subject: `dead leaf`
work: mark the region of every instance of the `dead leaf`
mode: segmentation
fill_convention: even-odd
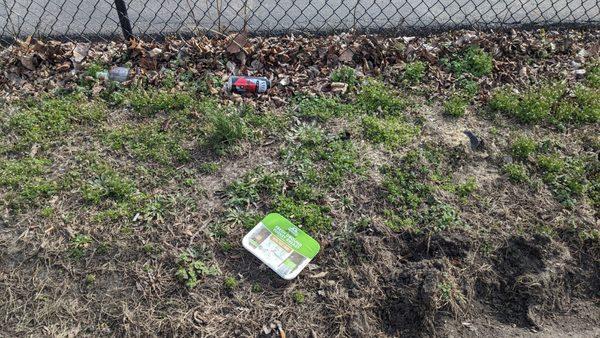
[[[155,58],[162,54],[163,53],[162,49],[158,48],[154,48],[148,52],[149,57],[154,58]]]
[[[248,38],[246,34],[242,32],[235,35],[230,41],[226,49],[228,53],[232,54],[236,54],[243,51],[243,49],[248,43]]]
[[[20,57],[20,61],[23,66],[29,70],[35,70],[36,68],[34,55],[25,55]]]
[[[347,83],[337,82],[332,82],[331,85],[331,92],[334,93],[338,93],[342,94],[346,93],[347,89],[348,89],[348,85]]]
[[[341,53],[338,59],[341,62],[350,62],[352,61],[354,56],[354,52],[350,49],[346,49],[345,51]]]
[[[75,63],[81,63],[87,56],[89,52],[90,47],[90,43],[78,43],[75,47],[73,51],[73,55],[70,59]]]

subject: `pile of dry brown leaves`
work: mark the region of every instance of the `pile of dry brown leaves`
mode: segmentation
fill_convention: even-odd
[[[455,83],[455,76],[441,65],[440,60],[470,45],[478,45],[494,56],[494,75],[478,80],[483,89],[502,83],[528,83],[537,79],[538,74],[571,78],[584,75],[583,60],[600,56],[600,30],[576,30],[552,31],[532,31],[489,32],[457,31],[426,37],[391,37],[345,34],[322,37],[291,36],[247,38],[238,34],[222,39],[199,37],[187,40],[173,39],[149,42],[133,40],[127,43],[85,43],[46,41],[30,38],[4,49],[0,54],[2,74],[0,78],[0,92],[6,101],[23,96],[35,96],[58,88],[71,89],[85,76],[84,68],[95,62],[111,66],[127,64],[133,68],[134,78],[145,77],[150,85],[161,78],[168,69],[178,74],[189,72],[198,76],[215,75],[224,78],[231,74],[268,76],[275,84],[269,99],[281,104],[291,95],[298,92],[321,92],[331,90],[329,77],[333,69],[345,65],[355,68],[358,75],[381,76],[393,83],[407,63],[418,59],[429,63],[428,83],[434,94],[442,94]]]

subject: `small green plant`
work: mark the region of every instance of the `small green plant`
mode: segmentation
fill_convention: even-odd
[[[511,154],[514,158],[521,160],[525,160],[536,151],[537,147],[537,143],[532,139],[528,137],[524,136],[518,136],[512,143],[510,148]]]
[[[207,144],[211,146],[213,150],[220,154],[224,154],[233,146],[238,142],[246,138],[249,134],[248,129],[243,119],[235,112],[228,113],[220,109],[218,109],[208,113],[208,122],[204,131],[204,137]]]
[[[478,78],[484,76],[491,74],[493,70],[493,57],[477,46],[470,46],[459,55],[455,56],[454,60],[448,63],[450,68],[454,73],[459,74],[468,73]]]
[[[118,201],[125,201],[129,199],[136,190],[135,183],[129,179],[123,177],[113,170],[108,169],[98,174],[100,175],[97,178],[91,182],[83,186],[82,191],[83,196],[86,201],[96,204],[100,203],[103,199],[112,199]]]
[[[110,132],[107,136],[107,141],[114,150],[122,150],[127,149],[135,156],[144,160],[153,160],[161,164],[166,165],[175,162],[181,163],[190,160],[190,152],[181,145],[181,136],[175,133],[162,131],[160,126],[154,125],[142,125],[140,126],[125,126]]]
[[[354,86],[357,82],[357,78],[355,69],[347,66],[343,66],[333,71],[331,75],[331,78],[333,82],[342,82],[347,84],[350,86]]]
[[[513,91],[508,88],[504,88],[494,92],[490,100],[489,105],[492,110],[514,117],[523,123],[538,124],[542,122],[561,123],[588,123],[600,120],[600,104],[592,97],[597,97],[598,93],[593,93],[588,89],[581,87],[575,90],[574,98],[562,98],[566,93],[566,86],[561,83],[552,83],[537,87],[533,87],[520,94]]]
[[[97,102],[90,103],[82,94],[72,94],[58,98],[47,98],[39,101],[35,101],[28,106],[22,108],[15,114],[10,117],[7,122],[8,131],[12,132],[18,136],[18,140],[16,146],[19,150],[29,146],[33,143],[46,145],[53,141],[58,141],[60,136],[72,131],[78,126],[92,125],[102,119],[105,115],[104,106]]]
[[[370,116],[365,116],[362,120],[362,126],[364,137],[375,143],[381,143],[391,148],[407,144],[410,141],[418,134],[419,130],[416,126],[404,122],[403,119],[395,117],[381,118]]]
[[[95,283],[96,281],[96,276],[93,274],[87,274],[85,278],[85,282],[87,285],[91,285]]]
[[[41,209],[43,210],[40,211],[40,215],[45,218],[49,218],[53,216],[54,214],[54,208],[48,206]]]
[[[503,166],[503,170],[507,175],[510,180],[516,183],[521,183],[529,181],[529,176],[526,168],[524,165],[517,163],[510,163]]]
[[[164,111],[166,112],[182,110],[189,106],[193,103],[193,99],[188,92],[169,92],[161,90],[154,90],[134,89],[126,94],[126,100],[133,109],[133,110],[142,116],[152,116],[159,112]]]
[[[251,292],[255,293],[259,293],[263,291],[263,289],[261,285],[257,283],[253,283],[251,287]]]
[[[104,68],[102,64],[98,62],[91,62],[87,67],[85,71],[85,73],[86,75],[91,77],[96,78],[97,73],[100,72],[104,70]]]
[[[276,201],[273,209],[277,212],[287,217],[296,224],[303,225],[305,229],[314,232],[330,229],[333,221],[329,215],[330,207],[315,203],[307,203],[299,202],[290,197],[280,196]]]
[[[586,80],[585,82],[588,87],[595,89],[600,89],[600,63],[596,63],[588,69],[586,76]]]
[[[445,102],[444,107],[444,112],[448,115],[454,117],[459,117],[463,116],[466,112],[467,108],[469,105],[469,101],[463,94],[455,93]]]
[[[421,82],[425,74],[427,68],[426,64],[422,61],[414,61],[406,64],[402,78],[404,82],[411,84],[417,84]]]
[[[177,261],[178,269],[175,275],[178,280],[183,283],[189,288],[193,288],[198,285],[203,277],[210,276],[215,276],[220,274],[219,268],[215,265],[210,265],[205,263],[199,259],[201,255],[197,252],[193,250],[189,250],[180,255]]]
[[[228,291],[232,291],[237,288],[238,284],[238,281],[233,277],[226,277],[223,283],[224,288]]]
[[[302,97],[297,100],[299,100],[296,111],[299,116],[317,119],[321,121],[326,121],[333,117],[349,114],[351,106],[341,103],[337,98],[315,97]]]
[[[479,86],[478,82],[470,79],[463,78],[459,80],[459,86],[462,90],[468,97],[472,97],[476,96],[480,89]]]
[[[78,234],[71,239],[70,252],[70,256],[75,259],[81,259],[85,254],[87,249],[92,242],[92,238],[88,235]]]
[[[211,174],[216,173],[219,169],[219,163],[215,162],[207,162],[200,164],[199,169],[200,172],[206,174]]]
[[[464,183],[457,185],[456,190],[457,195],[462,198],[465,198],[471,195],[477,188],[477,184],[474,178],[468,178]]]
[[[294,291],[292,294],[292,298],[295,303],[299,304],[304,303],[305,299],[305,294],[301,291]]]
[[[384,83],[374,80],[369,80],[361,88],[357,96],[356,103],[361,112],[371,115],[378,114],[385,116],[399,116],[410,105],[408,100],[404,99],[400,94],[390,89]]]

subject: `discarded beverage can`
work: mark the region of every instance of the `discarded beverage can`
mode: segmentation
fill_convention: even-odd
[[[271,86],[271,82],[265,77],[234,76],[232,76],[225,84],[224,88],[228,91],[240,94],[249,93],[265,93]]]
[[[276,213],[269,214],[260,222],[247,234],[243,238],[242,243],[244,247],[269,267],[281,277],[287,280],[295,278],[308,264],[316,255],[320,251],[320,246],[318,242],[281,215]]]

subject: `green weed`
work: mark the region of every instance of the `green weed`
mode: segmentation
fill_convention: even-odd
[[[308,98],[300,98],[296,111],[299,116],[303,117],[314,118],[324,122],[333,117],[340,116],[350,113],[350,106],[342,103],[337,98],[315,97],[310,97]]]
[[[213,150],[219,154],[224,154],[240,141],[244,139],[249,135],[249,131],[244,120],[235,112],[226,112],[221,109],[217,109],[208,113],[206,125],[203,132],[205,141]]]
[[[218,267],[214,265],[207,264],[201,260],[198,253],[192,250],[188,250],[180,255],[177,260],[178,269],[175,274],[175,277],[189,288],[193,288],[198,285],[203,277],[212,276],[216,276],[221,273]]]
[[[237,288],[239,283],[238,282],[236,278],[232,277],[226,277],[223,283],[224,288],[228,291],[232,291]]]
[[[493,69],[493,57],[479,47],[472,46],[456,56],[454,60],[447,62],[450,70],[457,74],[461,74],[468,73],[478,78],[492,73]]]
[[[535,152],[538,146],[536,142],[532,139],[528,137],[524,136],[518,136],[512,143],[510,147],[510,151],[512,156],[517,159],[521,160],[525,160]]]
[[[10,116],[7,122],[6,129],[18,136],[17,149],[23,149],[33,143],[44,145],[57,140],[61,136],[73,131],[76,126],[90,125],[101,120],[105,114],[104,107],[97,102],[91,103],[79,93],[58,98],[43,99],[19,110],[16,114]]]
[[[404,110],[410,106],[409,101],[405,99],[398,93],[392,90],[384,83],[374,80],[370,80],[361,86],[360,91],[357,95],[355,103],[359,110],[369,115],[378,114],[385,116],[398,116],[402,114]]]
[[[116,172],[110,169],[106,169],[99,173],[99,175],[92,181],[83,186],[82,189],[83,198],[90,203],[98,204],[105,199],[111,199],[117,201],[128,201],[136,191],[135,183],[129,179],[122,176]]]
[[[187,162],[190,158],[190,152],[181,145],[181,137],[178,133],[162,131],[160,126],[152,124],[148,125],[134,126],[124,126],[109,133],[106,138],[111,147],[116,150],[128,150],[135,156],[144,160],[152,160],[164,165],[175,163]]]
[[[524,165],[516,163],[511,163],[504,165],[503,170],[506,174],[510,180],[516,183],[521,183],[529,181],[529,175],[527,169]]]
[[[520,122],[536,124],[543,122],[558,123],[594,123],[600,120],[600,92],[595,89],[579,86],[573,89],[572,95],[568,95],[567,87],[559,82],[530,88],[521,94],[511,91],[508,87],[496,91],[490,100],[489,105],[492,110],[517,118]]]
[[[406,64],[402,78],[403,82],[410,84],[419,84],[422,80],[426,72],[427,68],[426,64],[421,61],[414,61]]]
[[[50,161],[45,159],[24,158],[22,159],[13,159],[5,160],[0,162],[0,186],[6,186],[12,188],[5,197],[3,203],[12,204],[15,208],[34,201],[40,197],[47,197],[57,192],[60,187],[58,183],[43,177],[49,169]]]
[[[312,232],[316,232],[330,229],[332,224],[332,218],[329,216],[330,208],[324,205],[315,203],[299,202],[289,197],[280,196],[274,203],[273,210],[287,217],[295,223]]]
[[[331,78],[333,82],[341,82],[346,83],[350,86],[354,86],[357,82],[357,78],[355,69],[347,66],[343,66],[339,68],[334,70],[331,75]]]
[[[208,174],[212,174],[216,173],[219,169],[219,164],[216,162],[207,162],[199,165],[199,170],[201,173]]]
[[[75,259],[79,259],[85,256],[87,248],[89,247],[92,242],[92,239],[90,235],[76,234],[71,240],[69,252],[70,253],[70,257]]]
[[[460,117],[465,114],[470,103],[470,100],[463,95],[459,93],[454,93],[444,104],[444,112],[448,115],[454,117]]]
[[[305,299],[305,294],[301,291],[294,291],[292,294],[292,298],[295,303],[299,304],[304,303]]]
[[[152,116],[159,112],[163,111],[168,112],[182,110],[192,105],[193,99],[188,92],[169,92],[155,89],[147,90],[139,88],[140,89],[133,89],[126,94],[126,100],[135,112],[143,116]]]
[[[587,72],[585,82],[588,87],[596,89],[600,89],[600,63],[596,63],[589,68]]]
[[[379,118],[371,116],[365,116],[362,120],[362,127],[364,137],[373,142],[383,144],[390,148],[392,148],[406,144],[414,138],[418,134],[419,130],[416,126],[404,122],[403,119],[395,117]]]

